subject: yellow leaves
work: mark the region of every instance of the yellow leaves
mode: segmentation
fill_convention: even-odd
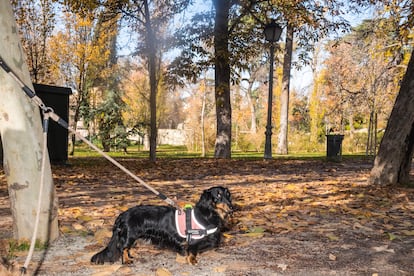
[[[298,185],[292,184],[287,184],[289,185],[285,185],[284,189],[292,191],[298,190],[298,188],[299,190]]]
[[[77,217],[77,219],[82,221],[84,222],[88,222],[94,219],[93,218],[93,217],[86,215],[81,215]]]
[[[406,236],[414,236],[414,230],[407,230],[403,229],[405,230],[401,230],[401,233]]]
[[[223,266],[218,266],[213,268],[213,271],[216,273],[222,273],[226,272],[227,268],[227,266],[225,265],[221,265]]]
[[[248,231],[244,234],[242,235],[249,237],[255,238],[259,238],[263,237],[265,230],[264,228],[260,227],[253,227],[253,228],[246,230]]]
[[[398,236],[396,234],[388,232],[389,233],[386,233],[390,241],[392,241],[398,238]]]
[[[183,256],[177,253],[176,256],[176,262],[182,264],[188,264],[186,256]]]
[[[158,268],[155,273],[156,276],[172,276],[173,274],[165,268]]]
[[[339,241],[340,239],[340,238],[332,233],[327,233],[326,236],[330,241]]]
[[[233,239],[235,236],[228,233],[223,233],[223,237],[228,240]]]
[[[98,229],[94,234],[94,238],[98,243],[102,245],[106,243],[111,237],[113,232],[107,229]]]

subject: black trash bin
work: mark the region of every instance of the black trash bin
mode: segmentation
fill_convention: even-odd
[[[33,84],[36,93],[43,101],[47,107],[51,107],[54,111],[57,114],[68,123],[69,113],[69,97],[72,93],[70,88],[38,84]],[[50,119],[48,133],[48,150],[51,163],[58,164],[65,164],[68,159],[68,131]],[[0,164],[3,164],[3,150],[0,136]]]
[[[344,135],[338,135],[334,134],[336,135],[326,135],[327,139],[327,159],[333,161],[341,161],[342,155],[342,142],[344,138]]]
[[[38,84],[33,84],[36,94],[41,98],[45,105],[52,108],[57,115],[67,122],[69,117],[69,97],[72,93],[70,88]],[[48,149],[50,161],[55,164],[65,164],[68,158],[68,130],[59,125],[51,119],[50,121],[48,131]]]

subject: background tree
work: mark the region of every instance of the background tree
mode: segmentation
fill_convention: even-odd
[[[302,1],[298,2],[284,1],[271,2],[267,1],[213,1],[214,10],[196,14],[186,28],[180,30],[181,35],[178,39],[182,53],[170,66],[170,72],[176,75],[178,82],[182,82],[181,77],[185,76],[194,81],[202,71],[213,66],[219,72],[225,67],[214,64],[220,58],[228,56],[227,62],[230,66],[230,77],[236,81],[241,77],[236,74],[246,68],[254,57],[263,56],[265,52],[262,30],[270,18],[275,18],[284,23],[289,22],[297,40],[299,62],[296,64],[306,64],[309,60],[309,52],[317,42],[330,33],[340,30],[348,30],[349,24],[340,16],[349,8],[340,1],[328,1],[323,3],[311,1]],[[213,17],[216,28],[220,19],[223,25],[223,35],[216,37],[215,29],[211,28]],[[227,141],[231,134],[228,127],[225,132],[217,133],[217,141]],[[227,97],[225,102],[219,101],[223,95],[216,92],[217,108],[224,108],[224,103],[228,104]],[[291,64],[292,56],[292,51],[290,47],[285,47],[286,53],[286,64]],[[216,91],[225,91],[226,95],[231,93],[223,88],[230,85],[223,82],[222,87],[216,87]],[[231,116],[221,116],[217,110],[217,124],[223,124],[218,121],[224,118],[231,119]],[[285,70],[285,84],[290,80],[290,70]],[[214,52],[210,50],[218,45],[222,45],[224,50],[216,48]],[[220,147],[216,147],[216,157],[220,157]],[[231,114],[231,104],[226,109],[226,114]],[[355,5],[364,4],[367,1],[355,1]],[[287,116],[283,116],[284,120],[283,126],[287,126]],[[289,106],[289,101],[285,100],[284,107]],[[284,93],[284,100],[288,98],[288,93]],[[230,150],[230,145],[226,145],[226,152]],[[286,139],[281,139],[283,144],[287,144]],[[282,131],[287,132],[287,127],[283,127]],[[224,26],[227,22],[227,31],[224,30]],[[279,137],[286,137],[283,132]],[[227,74],[220,73],[221,78]],[[230,153],[221,157],[229,157]],[[227,43],[222,37],[227,37]],[[283,147],[286,153],[288,147]],[[227,47],[230,51],[226,52]]]
[[[105,11],[92,10],[87,13],[74,13],[68,12],[64,14],[65,27],[55,35],[51,41],[52,60],[55,68],[52,68],[56,74],[55,78],[59,80],[59,84],[70,87],[75,88],[75,92],[71,98],[71,107],[73,114],[70,121],[72,128],[76,130],[79,122],[83,117],[85,124],[92,122],[89,112],[91,100],[98,98],[92,93],[101,93],[101,89],[95,89],[107,79],[111,62],[113,47],[113,37],[116,35],[117,29],[116,21],[107,22],[101,19],[104,15]],[[69,153],[74,154],[75,135],[72,135],[72,148]]]
[[[229,60],[230,56],[228,42],[229,44],[229,14],[231,5],[231,1],[212,0],[215,7],[214,43],[215,59],[215,89],[216,101],[217,133],[214,156],[217,158],[231,158],[231,139],[232,127],[231,112],[230,89],[230,64]]]
[[[161,72],[161,53],[164,43],[162,34],[166,29],[167,23],[172,19],[174,15],[180,12],[188,6],[190,0],[172,1],[155,1],[151,2],[146,0],[140,1],[130,1],[120,5],[120,10],[125,17],[135,22],[134,29],[138,31],[141,36],[142,44],[137,47],[139,54],[146,59],[149,74],[150,94],[150,131],[149,135],[150,141],[150,160],[155,162],[156,158],[157,134],[157,98]]]
[[[185,128],[189,130],[189,136],[187,148],[188,148],[194,151],[201,151],[201,155],[206,156],[207,152],[214,149],[215,139],[215,117],[214,84],[214,79],[208,76],[210,75],[205,72],[205,76],[202,80],[199,85],[193,85],[189,87],[187,93],[190,95],[185,99],[186,103],[184,110],[186,114],[185,123]]]
[[[310,65],[312,70],[312,75],[313,83],[312,90],[309,97],[309,120],[310,128],[309,126],[310,136],[310,144],[316,144],[321,141],[326,133],[323,128],[323,118],[325,115],[325,109],[322,103],[322,95],[324,94],[321,88],[319,87],[323,87],[323,72],[317,67],[321,67],[320,60],[320,55],[322,51],[322,46],[318,45],[315,49],[313,55],[312,61]]]
[[[390,117],[377,155],[375,159],[374,166],[371,171],[369,183],[379,185],[406,184],[410,184],[410,174],[414,145],[414,131],[413,129],[414,115],[413,111],[414,107],[413,89],[414,85],[414,55],[412,55],[398,95]]]
[[[290,78],[292,62],[293,46],[294,27],[289,23],[287,25],[285,47],[285,52],[283,62],[283,67],[282,88],[280,100],[281,107],[280,114],[280,123],[278,139],[277,153],[284,155],[288,154],[288,133],[289,111],[289,102],[290,82]]]
[[[127,62],[127,63],[121,66],[128,73],[121,83],[121,89],[123,90],[122,99],[126,107],[122,113],[124,123],[127,128],[132,129],[143,139],[144,138],[150,122],[149,101],[149,85],[147,72],[143,66],[146,66],[136,62],[132,63]]]
[[[37,238],[42,242],[52,241],[59,236],[57,219],[58,209],[57,200],[53,184],[50,165],[47,150],[44,156],[41,147],[43,139],[39,109],[23,92],[19,84],[0,67],[0,75],[1,91],[3,99],[0,103],[1,116],[0,127],[3,149],[3,165],[7,180],[13,220],[13,234],[15,239],[28,239],[32,237],[34,227],[40,187],[41,166],[40,165],[42,158],[46,158],[46,165],[44,173],[44,187]],[[0,0],[0,13],[2,20],[0,27],[0,56],[26,85],[33,90],[28,69],[19,39],[18,30],[9,0]]]
[[[391,53],[396,57],[403,56],[404,51],[411,51],[411,57],[404,76],[402,80],[400,89],[394,105],[383,137],[368,181],[370,184],[381,185],[410,184],[410,173],[414,149],[414,79],[414,57],[411,44],[412,40],[411,32],[414,25],[413,15],[414,5],[413,1],[387,1],[384,9],[389,15],[393,26],[398,28],[393,28],[393,34],[396,38],[397,43],[385,45],[385,49],[392,49]],[[398,18],[398,20],[391,20],[394,18]]]
[[[361,119],[368,124],[368,133],[366,147],[366,154],[375,154],[377,129],[377,122],[376,118],[380,117],[380,121],[384,121],[389,114],[398,84],[395,80],[400,74],[401,66],[397,64],[393,55],[389,55],[384,45],[388,45],[393,32],[383,35],[385,27],[383,20],[367,20],[355,28],[353,32],[346,36],[340,41],[333,42],[326,47],[330,55],[325,62],[327,68],[325,76],[325,88],[327,92],[327,104],[329,111],[326,117],[332,125],[328,127],[344,133],[345,129],[349,129],[352,136],[355,127],[359,128],[363,126],[356,119]]]
[[[50,84],[51,81],[49,77],[50,71],[51,61],[49,57],[48,47],[49,39],[51,38],[55,23],[56,23],[53,1],[51,0],[23,0],[21,1],[13,0],[12,4],[14,8],[14,12],[19,29],[19,33],[23,39],[22,40],[22,45],[25,53],[26,59],[33,82],[40,83]]]
[[[150,123],[149,127],[150,147],[150,160],[155,161],[156,157],[157,131],[157,106],[158,88],[160,84],[162,53],[164,50],[163,35],[167,30],[166,25],[175,15],[183,10],[189,4],[190,0],[172,1],[124,0],[114,2],[110,1],[98,2],[100,1],[91,1],[87,2],[76,0],[71,0],[66,2],[74,12],[91,13],[91,11],[105,9],[112,18],[118,15],[122,15],[122,22],[126,22],[129,30],[138,34],[135,54],[140,56],[146,61],[149,79],[150,99]]]
[[[177,45],[183,52],[175,59],[169,68],[169,75],[174,77],[175,83],[182,84],[183,77],[193,81],[205,70],[214,67],[215,75],[216,130],[215,158],[231,158],[232,129],[231,83],[231,78],[237,79],[237,70],[246,68],[249,63],[249,57],[257,57],[263,53],[263,44],[257,42],[263,42],[262,27],[257,28],[257,23],[250,17],[250,11],[256,3],[255,1],[212,1],[214,9],[203,13],[198,13],[192,17],[191,22],[183,28],[177,36]]]

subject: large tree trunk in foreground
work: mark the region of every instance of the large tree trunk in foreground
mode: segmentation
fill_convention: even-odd
[[[42,128],[38,107],[29,100],[16,81],[0,67],[0,91],[2,98],[0,102],[0,129],[3,146],[3,165],[7,180],[13,220],[13,233],[15,239],[31,239],[33,233],[39,193],[43,141]],[[0,16],[1,20],[0,29],[0,55],[9,67],[33,90],[27,65],[25,63],[15,21],[9,0],[0,0]],[[37,238],[42,242],[51,241],[58,237],[57,204],[48,155],[46,151],[45,159],[47,158],[45,174],[45,179],[38,232]]]
[[[414,145],[414,52],[409,62],[406,73],[403,80],[391,114],[377,155],[368,181],[371,184],[382,185],[405,184],[409,184],[409,175],[411,167]]]
[[[215,147],[215,158],[231,158],[231,113],[230,90],[230,68],[229,59],[230,55],[228,47],[229,33],[228,27],[229,21],[229,12],[231,4],[229,0],[214,0],[213,2],[215,6],[216,14],[214,32],[215,64],[215,95],[216,107],[217,129]]]

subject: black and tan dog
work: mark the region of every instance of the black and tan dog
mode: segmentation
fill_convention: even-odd
[[[228,215],[232,212],[233,208],[231,200],[231,195],[228,189],[223,187],[213,187],[203,192],[198,202],[191,211],[180,211],[172,207],[166,206],[142,205],[131,208],[119,215],[114,224],[112,237],[107,247],[92,257],[91,262],[96,264],[113,263],[121,258],[123,264],[127,264],[132,263],[129,251],[137,239],[149,240],[153,244],[173,250],[186,257],[188,263],[193,264],[197,263],[196,258],[197,254],[219,246],[225,221]],[[180,217],[182,213],[192,214],[190,223],[189,214],[182,224]]]

